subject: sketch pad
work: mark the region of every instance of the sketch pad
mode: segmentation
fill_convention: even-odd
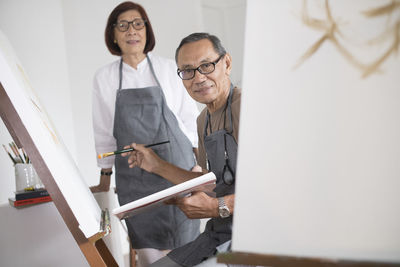
[[[155,193],[145,197],[126,204],[113,210],[112,213],[120,219],[125,219],[129,217],[140,213],[146,210],[154,208],[162,205],[164,201],[176,197],[183,197],[192,192],[197,191],[202,191],[207,193],[211,193],[215,187],[216,178],[214,173],[210,172],[209,173],[182,183],[176,185],[161,191]]]

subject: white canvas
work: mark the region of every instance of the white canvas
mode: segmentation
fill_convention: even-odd
[[[29,80],[25,73],[5,35],[0,31],[0,80],[12,103],[40,154],[45,162],[64,197],[76,218],[82,231],[86,237],[91,237],[100,231],[101,210],[93,196],[69,152],[60,138],[50,119],[51,114],[47,114],[45,109],[41,104],[29,82]]]
[[[400,25],[400,12],[398,4],[391,14],[382,12],[376,16],[371,16],[371,11],[391,3],[387,1],[360,0],[356,1],[299,1],[293,0],[275,1],[249,0],[247,4],[242,102],[239,141],[239,150],[233,233],[233,250],[266,254],[337,259],[391,261],[400,262],[400,56],[392,51],[392,47],[400,48],[395,36],[400,34],[392,25]],[[317,48],[309,57],[302,58],[312,47]]]

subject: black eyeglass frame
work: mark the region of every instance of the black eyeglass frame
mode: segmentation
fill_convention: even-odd
[[[114,26],[118,31],[123,32],[125,32],[129,30],[130,24],[132,24],[132,26],[135,30],[139,30],[143,29],[146,25],[146,20],[141,18],[137,18],[132,21],[129,21],[123,20],[119,22],[113,24],[113,28]],[[121,23],[124,22],[128,23],[128,26],[126,30],[124,31],[121,30],[118,25],[120,23]],[[143,27],[139,28],[137,28],[134,26],[135,21],[139,21],[137,20],[142,21],[143,21]]]
[[[218,59],[212,62],[207,62],[200,65],[197,68],[189,69],[180,70],[178,67],[177,72],[178,76],[183,80],[190,80],[194,78],[196,70],[200,73],[204,75],[209,74],[215,71],[215,67],[218,62],[227,54],[223,54],[218,57]],[[213,65],[213,69],[211,71],[207,72],[202,72],[200,68],[207,64],[211,64]],[[193,74],[191,78],[186,78],[186,79],[181,76],[181,73],[185,71],[193,71]]]

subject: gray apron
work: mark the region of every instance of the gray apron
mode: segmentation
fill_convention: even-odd
[[[217,178],[215,191],[218,198],[227,195],[234,194],[235,190],[235,180],[237,153],[237,143],[232,134],[233,130],[232,120],[231,105],[233,90],[233,86],[231,83],[230,93],[225,107],[225,111],[229,119],[229,125],[227,126],[224,118],[224,129],[213,132],[209,124],[210,116],[207,110],[207,114],[204,132],[204,144],[207,157],[208,170],[214,172]],[[213,218],[208,221],[204,232],[194,241],[184,246],[171,251],[168,255],[171,259],[183,266],[193,266],[199,264],[204,260],[216,254],[218,246],[230,240],[232,231],[232,215],[227,218]],[[209,127],[210,132],[207,136],[207,128]]]
[[[119,87],[116,98],[114,124],[114,136],[117,141],[117,148],[121,149],[126,145],[133,143],[150,144],[169,140],[170,143],[153,147],[154,152],[161,158],[188,171],[195,165],[192,144],[180,128],[176,117],[168,107],[162,90],[149,57],[147,57],[151,71],[158,85],[149,87],[141,88],[122,89],[122,58],[119,67]],[[133,248],[138,249],[142,248],[171,249],[181,246],[198,237],[200,220],[189,220],[180,209],[173,205],[164,205],[126,219],[130,239]],[[119,204],[122,205],[149,195],[172,186],[173,184],[159,176],[136,167],[129,168],[127,159],[117,155],[115,159],[116,183]]]

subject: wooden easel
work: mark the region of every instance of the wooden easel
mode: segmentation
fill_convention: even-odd
[[[271,255],[253,253],[235,252],[229,253],[222,253],[218,255],[217,260],[219,263],[236,264],[240,264],[260,266],[287,267],[356,267],[399,267],[400,265],[399,263],[376,262],[370,261],[355,261],[345,260],[302,257]]]
[[[0,84],[0,115],[10,134],[19,148],[23,147],[26,152],[29,156],[35,169],[50,195],[55,205],[86,259],[91,266],[118,266],[114,258],[107,247],[102,238],[108,230],[104,229],[88,239],[79,228],[79,225],[77,220],[55,181],[45,162],[40,154],[27,130],[23,124],[19,116],[6,92],[1,83]]]

